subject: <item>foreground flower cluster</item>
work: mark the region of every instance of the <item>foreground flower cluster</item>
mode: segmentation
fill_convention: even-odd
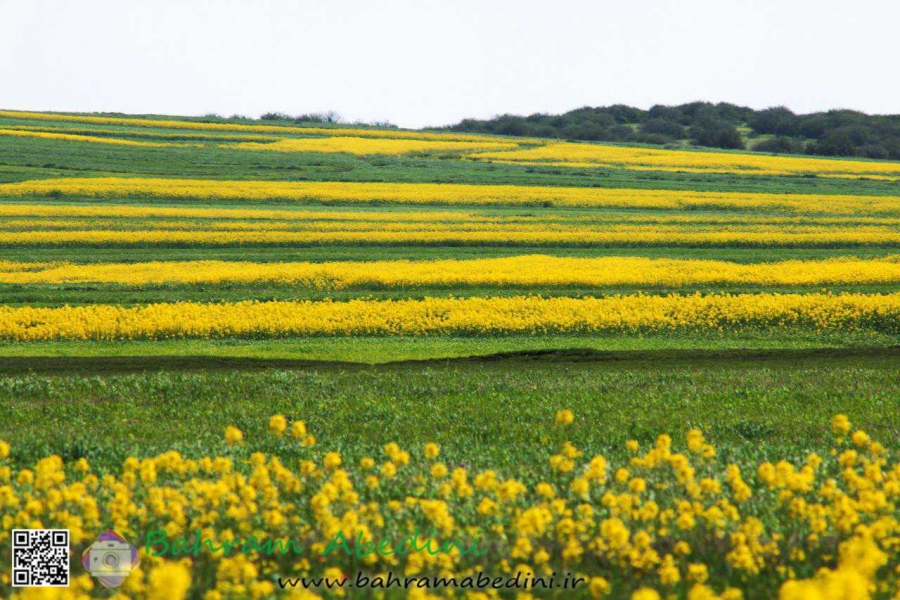
[[[153,598],[262,598],[282,593],[278,577],[323,576],[341,579],[363,571],[372,577],[390,572],[409,577],[439,576],[460,578],[481,571],[499,575],[549,576],[556,571],[581,578],[580,596],[647,599],[673,594],[696,599],[780,596],[783,600],[888,598],[900,593],[900,467],[894,449],[887,449],[839,415],[831,423],[836,438],[829,451],[793,460],[776,458],[759,463],[746,459],[723,460],[698,429],[676,441],[664,434],[647,448],[628,441],[629,459],[615,465],[602,456],[587,454],[564,439],[566,427],[577,418],[568,410],[556,415],[557,446],[544,463],[529,465],[527,480],[511,478],[496,470],[472,470],[445,460],[437,444],[405,449],[394,442],[352,463],[338,452],[321,450],[307,424],[273,415],[268,440],[250,440],[235,426],[225,431],[229,455],[188,459],[173,451],[153,458],[129,457],[117,472],[96,472],[84,458],[67,465],[57,456],[46,457],[30,468],[12,462],[8,445],[0,442],[0,548],[7,553],[10,528],[62,527],[70,529],[76,555],[108,527],[141,545],[151,531],[156,542],[120,590],[123,595]],[[288,462],[252,449],[260,442],[300,457]],[[81,574],[67,593],[69,598],[92,592],[94,582]],[[356,547],[393,539],[393,552],[356,553]],[[416,534],[421,550],[402,552],[401,540]],[[327,551],[335,538],[348,540],[354,551]],[[415,589],[409,596],[444,595],[448,590]],[[27,590],[21,597],[53,596],[54,590]],[[9,585],[8,556],[2,560],[2,584]],[[193,551],[189,544],[199,536],[209,544]],[[277,540],[287,552],[267,552],[271,549]],[[259,544],[241,547],[253,535]],[[175,539],[188,540],[176,551]]]
[[[900,326],[900,294],[699,294],[655,296],[639,294],[598,298],[547,298],[536,296],[404,299],[400,300],[288,301],[217,303],[186,302],[162,303],[130,307],[101,304],[55,308],[0,306],[0,340],[19,341],[82,340],[111,340],[191,338],[326,336],[357,335],[377,336],[559,334],[707,332],[792,328],[822,331],[897,333]]]

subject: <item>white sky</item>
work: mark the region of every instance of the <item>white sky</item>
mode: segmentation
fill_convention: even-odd
[[[238,113],[254,116],[276,110],[293,114],[334,109],[348,119],[385,120],[412,127],[453,123],[464,117],[488,117],[502,113],[561,112],[582,106],[622,103],[643,107],[700,100],[727,101],[759,108],[783,103],[799,113],[841,107],[880,113],[900,113],[900,2],[893,0],[478,0],[242,0],[0,0],[0,107],[14,109],[175,114]]]

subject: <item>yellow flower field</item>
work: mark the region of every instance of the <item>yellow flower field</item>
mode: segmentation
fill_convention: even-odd
[[[598,287],[619,285],[672,287],[703,284],[791,285],[847,285],[900,283],[900,256],[871,260],[849,258],[814,261],[787,261],[775,263],[745,264],[722,261],[655,259],[635,257],[573,258],[533,255],[492,259],[413,261],[342,261],[320,263],[300,262],[265,263],[238,261],[184,261],[132,263],[39,263],[0,261],[0,283],[27,284],[101,283],[137,286],[179,284],[255,283],[262,282],[334,290],[357,287],[410,288],[433,286],[581,286]]]
[[[9,463],[10,445],[0,441],[0,540],[6,548],[12,528],[62,527],[70,529],[73,546],[80,551],[108,526],[142,546],[141,565],[124,580],[121,595],[180,600],[196,589],[206,590],[205,598],[265,598],[281,591],[282,584],[301,598],[317,598],[325,590],[290,589],[288,579],[321,575],[339,581],[364,568],[367,577],[386,577],[387,571],[414,578],[454,577],[460,582],[483,571],[517,579],[521,592],[541,594],[556,566],[561,564],[592,598],[660,598],[659,593],[694,599],[719,598],[735,600],[776,593],[784,600],[868,598],[873,590],[887,597],[900,591],[896,561],[900,524],[893,506],[900,498],[900,466],[894,454],[840,414],[831,421],[835,437],[829,453],[755,460],[742,455],[724,460],[700,430],[660,435],[652,445],[627,442],[629,458],[620,462],[585,453],[566,439],[566,430],[579,416],[562,409],[546,427],[558,441],[527,482],[486,466],[478,470],[447,464],[437,443],[405,448],[391,441],[378,454],[351,461],[339,452],[320,448],[313,423],[272,415],[267,440],[251,439],[233,425],[225,428],[222,453],[187,459],[174,450],[151,457],[129,457],[113,473],[98,473],[84,457],[69,463],[53,454],[28,467]],[[97,584],[87,574],[77,577],[67,597],[86,598]],[[258,447],[292,448],[301,458],[290,465]],[[20,598],[45,597],[41,589],[22,592]],[[357,555],[367,543],[385,550]],[[403,552],[409,543],[434,551]]]
[[[106,217],[28,218],[0,218],[0,230],[29,232],[52,229],[75,230],[141,230],[160,231],[179,230],[288,231],[347,232],[361,231],[388,232],[507,232],[511,234],[536,233],[551,235],[562,232],[585,234],[610,233],[632,234],[635,239],[662,234],[690,233],[753,234],[792,235],[797,234],[850,233],[863,240],[867,234],[888,234],[888,240],[898,229],[891,219],[805,219],[792,220],[757,216],[746,220],[691,219],[656,217],[612,217],[592,219],[559,219],[523,217],[497,218],[448,214],[444,217],[422,213],[412,215],[408,222],[401,212],[392,217],[379,212],[347,213],[345,219],[340,212],[305,211],[295,213],[286,219],[239,219],[228,213],[217,213],[217,219],[192,219],[138,218],[112,212]]]
[[[139,206],[105,203],[96,205],[54,204],[0,204],[0,218],[23,217],[37,217],[42,218],[63,217],[68,220],[93,218],[140,219],[168,218],[229,220],[234,219],[261,220],[292,220],[307,221],[316,220],[397,222],[410,221],[440,221],[489,222],[498,220],[497,218],[468,211],[455,210],[451,211],[441,210],[413,211],[403,208],[393,211],[352,210],[336,208],[325,210],[311,210],[304,207],[288,210],[265,208],[254,209],[238,208],[195,208],[163,206]],[[900,224],[900,219],[874,219],[871,224]],[[543,217],[536,220],[552,220],[554,217]]]
[[[551,143],[538,147],[505,152],[490,152],[477,154],[473,158],[523,163],[589,167],[605,167],[644,170],[679,171],[705,173],[731,173],[753,175],[787,175],[810,174],[845,177],[889,176],[900,177],[900,164],[887,162],[782,156],[758,154],[700,151],[684,151],[577,143]]]
[[[225,181],[147,178],[99,178],[63,178],[0,184],[0,196],[57,196],[105,197],[196,198],[246,200],[285,200],[358,203],[384,202],[410,204],[534,205],[595,208],[692,209],[768,210],[804,213],[859,214],[900,213],[900,197],[747,193],[617,189],[496,185],[316,182]]]
[[[49,308],[0,306],[0,338],[7,341],[144,339],[363,335],[444,335],[577,334],[803,327],[819,330],[900,332],[900,294],[815,294],[670,295],[664,296],[641,295],[574,298],[511,297],[485,298],[426,298],[422,300],[375,300],[211,303],[178,302],[131,307],[98,304]]]
[[[354,587],[305,590],[296,578],[491,577],[532,582],[515,590],[370,590],[373,598],[713,600],[900,600],[900,385],[896,378],[900,308],[900,163],[636,147],[373,127],[277,125],[278,120],[71,115],[0,110],[0,346],[0,597],[210,600],[368,597]],[[63,590],[14,588],[12,529],[53,527],[71,530],[72,584]],[[114,530],[140,549],[140,566],[112,591],[80,564],[81,553],[105,530]],[[578,589],[545,591],[534,578],[579,579]],[[355,552],[348,547],[401,549],[413,537],[424,544],[415,551]]]
[[[85,123],[153,128],[200,130],[217,131],[231,131],[253,133],[278,133],[308,135],[364,137],[473,142],[495,139],[489,136],[419,132],[378,128],[330,127],[306,127],[271,125],[247,125],[232,123],[216,123],[196,121],[110,117],[0,110],[0,117],[44,121],[61,121],[75,123]]]
[[[419,222],[519,224],[547,224],[600,225],[617,224],[715,226],[721,225],[838,227],[842,228],[873,227],[894,228],[900,225],[899,217],[796,215],[699,213],[637,213],[626,211],[597,213],[593,215],[580,212],[563,212],[538,215],[523,211],[510,214],[462,209],[446,210],[438,208],[423,210],[400,206],[386,210],[382,207],[372,208],[329,207],[326,211],[303,206],[293,206],[288,210],[272,208],[214,208],[152,205],[140,206],[105,202],[101,204],[83,205],[68,202],[64,204],[36,204],[30,203],[0,204],[0,219],[23,218],[64,218],[68,222],[82,222],[87,219],[146,219],[148,224],[156,223],[155,219],[199,219],[226,222],[239,219],[258,221],[312,221],[323,222],[360,221],[388,223]]]
[[[201,141],[263,142],[278,141],[282,137],[271,135],[255,135],[251,134],[239,135],[212,132],[202,133],[178,132],[173,133],[156,131],[109,129],[84,127],[74,127],[64,124],[56,125],[52,124],[44,127],[21,125],[10,125],[3,128],[17,131],[76,135],[94,137],[111,137],[126,135],[130,138],[144,138]]]
[[[82,142],[106,144],[131,146],[154,147],[176,147],[183,144],[177,144],[161,142],[149,142],[103,137],[70,134],[66,133],[57,133],[30,131],[15,129],[4,129],[0,128],[0,136],[13,136],[57,140]]]
[[[119,246],[154,245],[217,246],[266,245],[359,245],[456,246],[483,245],[492,246],[653,247],[657,246],[781,248],[788,247],[821,247],[830,248],[876,246],[895,246],[900,244],[900,232],[856,232],[848,230],[807,233],[786,233],[775,231],[725,231],[721,232],[655,231],[651,228],[636,228],[631,231],[600,232],[587,230],[551,231],[500,229],[493,231],[438,230],[429,232],[428,227],[415,228],[411,231],[388,231],[372,226],[353,231],[285,231],[259,230],[255,231],[229,230],[151,230],[132,229],[124,230],[60,230],[0,231],[0,245],[15,246],[55,246],[78,245]]]
[[[412,139],[345,137],[325,137],[321,138],[287,138],[267,143],[248,142],[226,145],[222,147],[245,150],[256,150],[280,152],[306,152],[347,153],[363,155],[398,155],[425,152],[470,152],[482,149],[492,149],[496,150],[518,148],[518,143],[493,142],[489,140],[477,141],[439,141]]]

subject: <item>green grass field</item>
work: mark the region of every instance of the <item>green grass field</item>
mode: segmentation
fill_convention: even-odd
[[[646,444],[678,422],[683,427],[701,427],[727,452],[745,452],[743,446],[751,443],[757,456],[799,456],[831,437],[822,426],[821,408],[854,415],[854,423],[886,440],[897,434],[898,424],[888,416],[900,411],[900,382],[893,376],[900,349],[709,351],[684,346],[673,350],[524,352],[490,359],[410,360],[373,367],[346,364],[243,356],[231,359],[121,356],[109,361],[84,357],[49,359],[0,359],[0,368],[15,374],[0,385],[2,416],[18,458],[26,462],[56,451],[69,461],[86,456],[94,463],[120,464],[139,440],[143,453],[154,454],[173,448],[187,454],[229,452],[220,433],[229,424],[241,423],[247,436],[264,437],[268,416],[279,413],[316,424],[316,429],[353,463],[393,439],[417,449],[430,440],[439,443],[452,463],[467,463],[476,468],[500,467],[527,479],[531,462],[541,457],[553,434],[543,433],[546,416],[565,406],[580,415],[568,438],[587,453],[621,458],[628,438]],[[357,345],[357,353],[378,350]]]

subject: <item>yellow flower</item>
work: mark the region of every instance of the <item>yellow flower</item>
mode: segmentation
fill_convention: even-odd
[[[634,478],[629,481],[629,490],[634,493],[639,494],[645,492],[647,488],[646,480],[642,478]]]
[[[544,482],[537,484],[536,489],[537,494],[546,499],[553,499],[556,495],[555,490],[552,485]]]
[[[841,543],[839,547],[839,560],[841,568],[855,569],[869,579],[873,579],[877,571],[888,562],[888,557],[870,537],[855,537]]]
[[[597,577],[591,577],[589,584],[589,591],[592,598],[597,599],[609,593],[611,588],[608,580],[599,576]]]
[[[225,438],[228,445],[233,446],[239,443],[243,440],[243,434],[240,429],[232,426],[228,426],[225,431]]]
[[[658,573],[661,583],[666,586],[671,586],[679,582],[681,579],[680,573],[678,568],[675,564],[672,555],[666,555],[663,559],[662,563],[658,570]]]
[[[661,600],[659,593],[651,588],[643,587],[634,592],[631,596],[631,600]]]
[[[271,432],[275,435],[280,436],[284,433],[287,427],[287,423],[286,418],[282,415],[278,414],[271,417],[269,421],[269,428]]]
[[[181,600],[185,598],[191,585],[191,577],[189,569],[181,563],[164,562],[149,572],[148,577],[147,598],[158,600]]]
[[[845,435],[851,430],[851,424],[848,418],[845,414],[838,414],[833,417],[832,422],[832,430],[837,435]]]
[[[490,515],[495,514],[499,506],[496,502],[489,498],[485,497],[481,501],[476,509],[479,514],[486,515]]]
[[[688,579],[698,583],[704,583],[708,578],[708,570],[706,565],[702,563],[693,563],[688,565]]]
[[[432,476],[436,479],[440,479],[448,475],[448,468],[442,463],[436,463],[432,466],[431,471]]]
[[[709,587],[700,583],[695,583],[690,589],[687,596],[688,600],[719,600],[719,596]]]
[[[691,429],[687,435],[687,444],[690,451],[698,453],[702,451],[704,443],[704,435],[699,429]]]
[[[323,461],[326,468],[330,471],[337,469],[342,463],[341,455],[337,452],[328,452],[325,456]]]
[[[572,411],[567,409],[556,412],[556,424],[568,425],[574,423],[574,415]]]
[[[852,435],[851,440],[855,446],[862,447],[868,444],[870,440],[869,436],[865,432],[861,430],[856,430]]]
[[[572,482],[570,486],[570,490],[575,497],[580,499],[587,500],[590,490],[590,483],[588,479],[583,477],[577,477]]]
[[[439,455],[440,449],[438,445],[434,443],[427,443],[424,448],[424,455],[426,459],[431,460],[435,459]]]
[[[304,421],[294,421],[291,426],[291,436],[294,438],[304,438],[307,434],[307,430],[306,425]],[[270,424],[271,427],[271,421]]]

